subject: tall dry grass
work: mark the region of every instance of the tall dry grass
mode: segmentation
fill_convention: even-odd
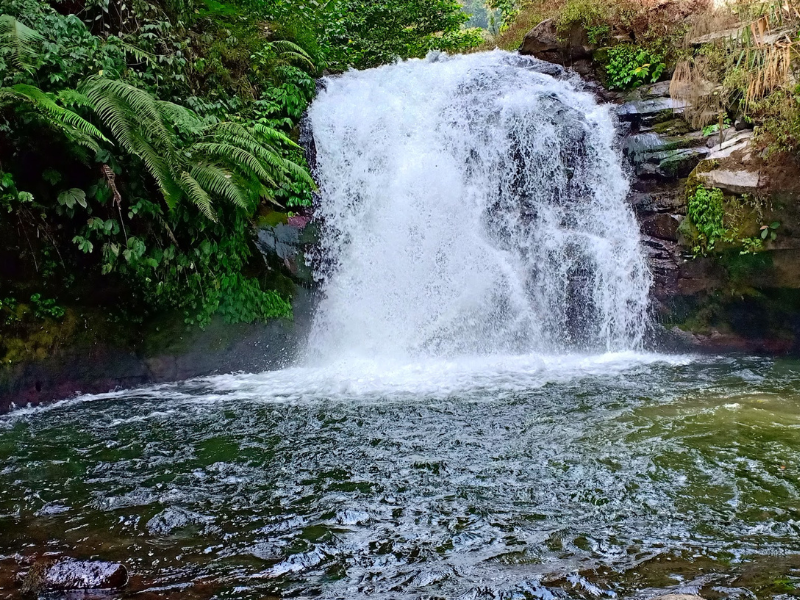
[[[695,127],[711,123],[732,103],[737,103],[743,112],[747,113],[763,99],[778,90],[786,88],[793,84],[792,64],[797,55],[797,48],[794,41],[800,28],[800,14],[792,0],[739,0],[693,15],[686,39],[685,58],[677,64],[670,86],[670,93],[673,98],[688,104],[685,114]],[[708,42],[699,51],[691,48],[702,41]]]

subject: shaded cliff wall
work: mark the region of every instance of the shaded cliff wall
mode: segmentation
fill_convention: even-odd
[[[65,323],[43,322],[41,338],[47,342],[25,354],[36,356],[0,366],[0,415],[15,407],[31,406],[84,393],[99,393],[146,384],[178,381],[200,376],[240,371],[257,372],[285,367],[293,362],[303,350],[316,303],[316,290],[303,256],[305,249],[314,241],[314,233],[305,218],[290,219],[279,215],[272,223],[268,217],[258,230],[258,244],[264,254],[268,270],[279,282],[283,293],[292,297],[294,318],[263,323],[228,323],[217,317],[204,329],[186,326],[180,314],[161,315],[141,323],[106,323],[98,319],[78,318],[76,327],[65,327]],[[37,335],[19,342],[28,346],[37,344]]]
[[[669,97],[669,80],[643,86],[630,93],[611,92],[603,86],[602,67],[579,27],[564,37],[557,35],[552,21],[545,21],[528,33],[519,52],[567,67],[579,73],[602,100],[617,103],[622,150],[629,162],[632,183],[630,201],[639,221],[654,280],[653,299],[660,328],[658,341],[662,346],[717,351],[772,353],[800,353],[800,164],[792,157],[765,159],[754,143],[754,133],[743,120],[713,133],[692,128],[683,115],[685,105]],[[698,187],[721,190],[727,240],[720,240],[711,251],[699,245],[697,229],[687,216],[688,200]],[[763,228],[778,223],[773,236],[761,240]]]

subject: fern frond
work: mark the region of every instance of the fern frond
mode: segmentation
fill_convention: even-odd
[[[18,98],[28,102],[36,109],[48,115],[50,123],[65,125],[85,135],[106,142],[110,142],[96,127],[71,110],[61,107],[47,94],[35,86],[24,84],[18,84],[6,89],[15,94]]]
[[[294,149],[301,149],[301,147],[287,136],[283,133],[271,127],[260,124],[255,124],[253,128],[254,131],[270,141],[278,141],[283,143]]]
[[[242,135],[228,134],[218,134],[210,138],[209,141],[219,143],[224,143],[239,147],[246,150],[263,161],[268,162],[268,157],[278,156],[273,149],[264,146],[246,132]]]
[[[60,126],[59,124],[56,124],[56,128],[60,129],[68,139],[69,139],[74,143],[84,147],[96,153],[102,150],[96,139],[80,131],[73,128]]]
[[[287,40],[272,41],[271,45],[281,59],[290,62],[299,62],[307,66],[313,71],[316,67],[311,58],[304,49],[294,43]]]
[[[169,157],[163,157],[138,130],[131,130],[128,132],[126,149],[132,154],[139,158],[156,181],[169,207],[174,209],[181,195],[180,187],[176,183],[169,162]]]
[[[192,145],[191,150],[213,157],[217,157],[231,163],[235,166],[246,169],[259,179],[272,185],[277,186],[274,180],[266,170],[258,158],[243,148],[228,143],[208,142],[203,142]]]
[[[161,148],[175,148],[174,134],[165,126],[164,115],[160,110],[156,100],[146,91],[121,81],[97,77],[92,77],[83,84],[81,91],[94,103],[98,114],[112,129],[117,137],[123,135],[123,129],[133,127],[142,127],[148,132],[154,145]]]
[[[44,40],[43,36],[36,31],[24,25],[9,15],[1,15],[0,20],[0,51],[10,55],[12,64],[21,69],[31,72],[36,68],[36,60],[40,54],[36,46]]]
[[[313,71],[315,67],[314,63],[305,55],[294,52],[285,52],[280,55],[281,59],[287,62],[298,63]]]
[[[117,37],[109,37],[109,42],[112,42],[126,52],[127,52],[133,56],[138,60],[148,63],[148,65],[156,65],[156,57],[155,55],[144,50]]]
[[[302,47],[295,43],[288,40],[276,40],[271,42],[270,41],[271,47],[280,53],[289,52],[295,52],[303,55],[310,60],[310,57]]]
[[[192,133],[198,134],[202,132],[207,125],[203,121],[194,111],[183,106],[165,101],[156,101],[156,105],[160,113],[174,126]]]
[[[69,106],[76,106],[88,108],[94,110],[94,105],[88,97],[74,89],[65,89],[58,92],[57,97],[62,104]]]
[[[189,200],[195,204],[206,217],[213,221],[217,220],[211,204],[211,200],[209,196],[202,187],[198,181],[185,171],[181,173],[180,182],[181,186]]]
[[[232,173],[216,165],[210,164],[200,164],[194,166],[191,170],[191,174],[205,190],[211,194],[225,198],[237,206],[244,208],[248,208],[248,202],[242,190],[233,179]]]

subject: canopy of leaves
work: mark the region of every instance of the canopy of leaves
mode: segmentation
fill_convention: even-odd
[[[7,241],[0,260],[0,298],[36,294],[65,303],[90,302],[107,308],[113,317],[137,320],[155,312],[180,310],[188,323],[206,323],[215,313],[234,321],[262,320],[291,314],[286,285],[273,289],[274,277],[253,245],[253,225],[259,210],[307,211],[315,187],[297,140],[298,123],[315,92],[315,77],[324,70],[374,66],[402,58],[423,56],[432,49],[455,50],[476,44],[478,34],[463,27],[467,17],[456,0],[335,0],[303,2],[284,0],[218,2],[214,0],[98,0],[53,4],[41,0],[0,0],[0,233]]]

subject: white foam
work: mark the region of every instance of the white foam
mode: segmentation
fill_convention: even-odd
[[[308,112],[316,148],[320,199],[316,214],[322,226],[322,252],[333,264],[322,270],[325,298],[319,308],[309,344],[309,359],[381,357],[396,359],[467,354],[496,354],[585,350],[616,351],[639,348],[646,328],[650,276],[640,244],[638,225],[626,200],[628,184],[620,165],[611,113],[570,81],[558,80],[533,70],[538,61],[500,51],[453,57],[439,55],[330,78]]]

